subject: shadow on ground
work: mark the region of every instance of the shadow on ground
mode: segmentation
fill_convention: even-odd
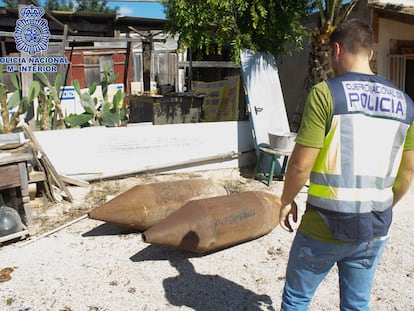
[[[107,223],[103,223],[89,231],[82,234],[82,237],[104,236],[117,235],[123,235],[135,233],[141,233],[135,229],[127,227],[114,224]]]
[[[169,248],[156,246],[152,245],[129,258],[131,261],[136,262],[154,260],[158,261],[163,260],[168,260],[172,266],[178,271],[179,275],[167,278],[162,281],[165,292],[165,296],[171,305],[178,306],[186,306],[194,310],[204,311],[231,310],[240,311],[244,310],[249,311],[256,311],[265,310],[274,311],[271,298],[267,295],[260,295],[236,283],[218,275],[198,274],[190,260],[190,258],[206,256]]]

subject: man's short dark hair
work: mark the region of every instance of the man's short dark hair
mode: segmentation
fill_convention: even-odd
[[[357,19],[350,19],[341,23],[332,33],[330,37],[330,44],[331,46],[336,42],[340,44],[344,49],[350,53],[355,54],[366,51],[368,53],[370,53],[373,47],[373,32],[371,26],[365,22],[361,20]]]

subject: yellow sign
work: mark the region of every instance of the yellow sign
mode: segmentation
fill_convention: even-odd
[[[235,76],[231,77],[228,77],[225,84],[224,88],[223,97],[222,101],[220,105],[217,117],[217,121],[234,121],[238,119],[239,96],[239,92],[240,76]]]
[[[214,122],[215,121],[233,121],[238,119],[239,94],[240,76],[232,76],[234,77],[229,77],[224,80],[209,82],[194,81],[193,83],[195,94],[204,96],[203,109],[204,116],[202,121]]]

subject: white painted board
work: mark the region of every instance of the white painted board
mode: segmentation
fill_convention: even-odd
[[[136,172],[152,168],[235,152],[247,152],[254,149],[249,122],[243,121],[239,122],[230,121],[228,122],[218,122],[152,125],[152,123],[130,124],[126,127],[111,128],[103,127],[93,127],[78,129],[68,129],[48,131],[38,131],[34,132],[37,139],[55,168],[61,174],[86,179],[103,178]],[[239,157],[225,161],[214,161],[208,164],[196,165],[187,168],[172,171],[191,171],[240,167],[254,164],[254,153],[250,152]]]
[[[242,50],[241,55],[242,73],[246,92],[246,96],[255,143],[256,146],[265,145],[269,144],[268,132],[282,134],[290,132],[290,129],[277,67],[274,57],[268,54],[257,52],[255,53],[249,50]]]

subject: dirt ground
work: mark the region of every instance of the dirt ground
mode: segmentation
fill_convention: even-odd
[[[75,199],[72,203],[64,202],[52,204],[45,201],[33,208],[36,233],[28,239],[5,244],[0,247],[0,271],[7,271],[11,279],[0,283],[0,310],[61,311],[125,311],[133,310],[162,311],[166,310],[233,311],[278,310],[284,282],[284,276],[290,245],[294,236],[277,227],[270,233],[260,238],[225,249],[202,255],[144,243],[139,232],[84,217],[80,220],[71,223],[95,207],[138,184],[169,180],[207,178],[223,184],[230,193],[252,190],[268,191],[280,195],[283,183],[275,180],[269,188],[263,182],[252,179],[251,171],[241,172],[237,169],[227,170],[140,176],[92,183],[87,188],[75,187],[68,188]],[[388,245],[377,273],[371,299],[371,309],[377,311],[414,311],[414,224],[414,187],[409,193],[396,207]],[[318,289],[310,307],[310,311],[338,310],[339,301],[336,268],[335,267]],[[305,187],[296,200],[303,213],[306,191]]]

